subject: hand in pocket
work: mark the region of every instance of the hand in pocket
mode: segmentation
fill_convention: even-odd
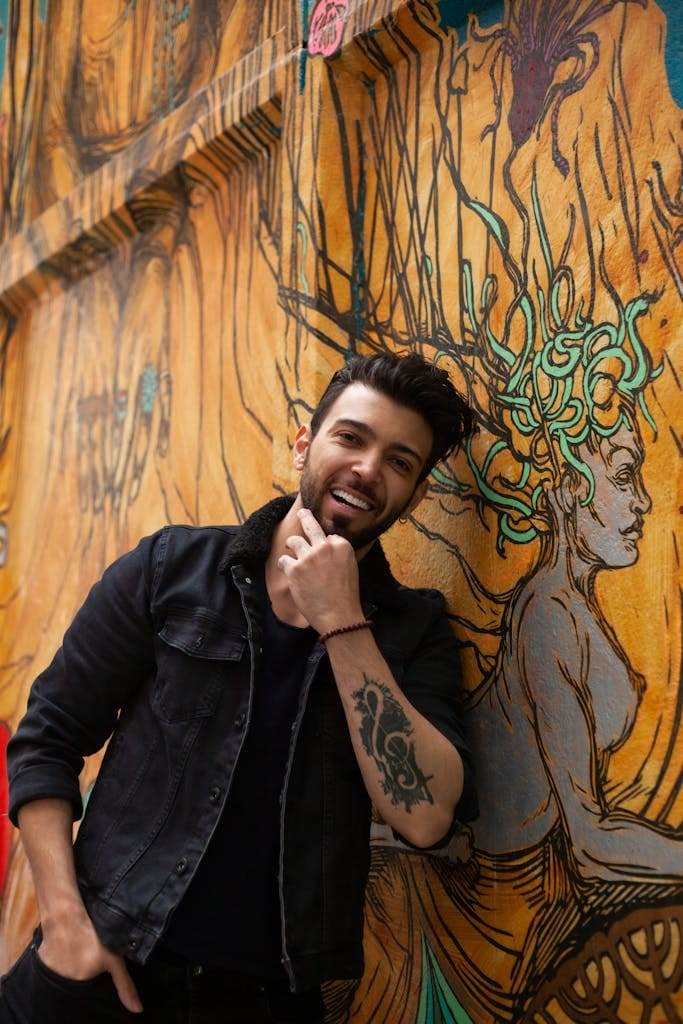
[[[126,967],[123,957],[107,949],[101,942],[88,916],[84,914],[65,922],[45,922],[42,927],[42,941],[37,942],[36,955],[41,965],[63,981],[86,984],[104,974],[109,974],[122,1004],[129,1012],[140,1013],[143,1009],[135,986]]]

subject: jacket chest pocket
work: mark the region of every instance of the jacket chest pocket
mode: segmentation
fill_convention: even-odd
[[[152,704],[157,714],[168,723],[179,723],[211,715],[215,709],[232,668],[243,658],[246,642],[244,635],[230,630],[221,619],[208,609],[197,608],[185,611],[171,611],[156,638],[157,674],[152,695]]]

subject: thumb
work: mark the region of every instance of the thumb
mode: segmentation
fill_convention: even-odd
[[[121,1002],[130,1012],[137,1013],[141,1013],[143,1009],[137,990],[121,956],[115,956],[112,960],[109,972],[111,976],[119,998]]]

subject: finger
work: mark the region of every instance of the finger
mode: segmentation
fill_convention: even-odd
[[[340,547],[347,547],[352,549],[352,546],[348,540],[348,539],[337,534],[331,534],[326,537],[328,542],[331,542],[333,546]]]
[[[311,543],[317,545],[326,542],[326,536],[322,528],[312,513],[309,509],[301,509],[298,514],[303,529]]]
[[[311,546],[306,539],[298,535],[292,535],[285,541],[285,545],[293,551],[294,551],[296,556],[302,555],[311,550]]]
[[[121,1003],[132,1013],[141,1013],[143,1009],[136,987],[124,963],[123,958],[116,956],[112,962],[109,971]]]
[[[287,555],[282,555],[278,560],[277,564],[279,569],[286,575],[296,564],[296,559]]]

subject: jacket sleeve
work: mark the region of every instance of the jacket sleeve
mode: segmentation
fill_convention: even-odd
[[[464,778],[463,791],[456,809],[454,823],[450,835],[458,822],[466,822],[478,817],[478,805],[475,787],[473,757],[465,735],[461,713],[462,681],[457,641],[444,610],[444,602],[441,594],[433,592],[439,603],[439,610],[426,631],[415,654],[405,665],[401,687],[413,706],[452,743],[459,753],[463,764]]]
[[[116,560],[95,584],[65,634],[62,645],[49,666],[35,679],[30,692],[27,710],[9,744],[7,754],[10,795],[9,817],[16,826],[19,808],[27,802],[42,798],[60,798],[70,801],[76,819],[83,811],[78,779],[86,756],[100,750],[114,729],[120,709],[151,672],[154,664],[153,631],[150,604],[156,566],[160,566],[166,538],[163,530],[142,540],[135,549]]]

